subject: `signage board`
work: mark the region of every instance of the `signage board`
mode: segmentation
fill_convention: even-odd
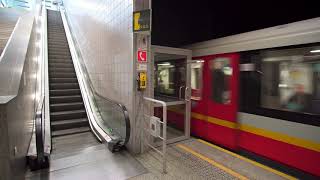
[[[137,71],[147,71],[147,64],[145,63],[138,63],[137,66]]]
[[[150,31],[151,29],[151,10],[149,9],[146,10],[138,11],[133,12],[133,32],[139,32]]]
[[[146,89],[146,86],[147,76],[146,72],[140,72],[139,75],[139,88],[142,89]]]
[[[137,61],[140,63],[147,62],[147,51],[145,50],[138,50],[137,53]]]

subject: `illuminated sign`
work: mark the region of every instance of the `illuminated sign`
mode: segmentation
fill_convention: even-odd
[[[143,50],[138,50],[137,53],[137,58],[138,62],[147,62],[147,51]]]
[[[137,32],[150,31],[151,29],[151,13],[150,9],[146,10],[138,11],[133,12],[133,32]]]

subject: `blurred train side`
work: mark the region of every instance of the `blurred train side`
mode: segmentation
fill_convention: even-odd
[[[231,36],[193,44],[185,48],[193,50],[193,60],[203,62],[202,67],[202,80],[200,92],[194,89],[192,93],[200,96],[192,100],[191,127],[191,133],[205,140],[236,150],[242,149],[290,166],[315,175],[320,176],[320,109],[319,104],[314,106],[312,112],[303,113],[287,111],[265,107],[260,107],[262,98],[267,98],[261,96],[262,77],[261,72],[261,59],[254,59],[256,54],[267,54],[270,52],[289,52],[298,49],[307,50],[316,47],[320,47],[320,18],[307,20],[298,22]],[[227,68],[231,69],[231,73],[228,86],[231,94],[227,102],[217,103],[212,96],[213,89],[220,85],[215,84],[212,75],[212,67],[215,61],[222,63],[229,64]],[[320,62],[320,58],[316,62]]]

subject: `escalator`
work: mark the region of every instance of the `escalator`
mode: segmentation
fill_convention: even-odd
[[[95,91],[86,68],[84,61],[75,38],[72,34],[67,17],[64,12],[42,9],[43,25],[43,58],[41,80],[41,97],[37,106],[34,129],[34,134],[29,147],[28,158],[28,162],[29,166],[32,171],[49,167],[50,171],[54,171],[71,167],[82,162],[86,164],[90,155],[94,157],[102,151],[101,158],[114,158],[104,151],[105,149],[112,153],[117,152],[122,150],[128,142],[130,137],[130,122],[128,112],[124,105],[104,97]],[[121,167],[122,160],[109,165]],[[31,173],[30,178],[37,175]]]
[[[52,137],[56,137],[80,133],[89,132],[90,130],[89,124],[81,93],[69,48],[60,13],[57,11],[49,11],[48,12],[48,61],[49,81],[50,113]]]

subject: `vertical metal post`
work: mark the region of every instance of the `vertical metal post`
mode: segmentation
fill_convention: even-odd
[[[166,104],[164,104],[163,107],[163,173],[167,173],[166,169],[167,169],[166,165],[167,161],[166,157],[167,135],[167,108]]]

